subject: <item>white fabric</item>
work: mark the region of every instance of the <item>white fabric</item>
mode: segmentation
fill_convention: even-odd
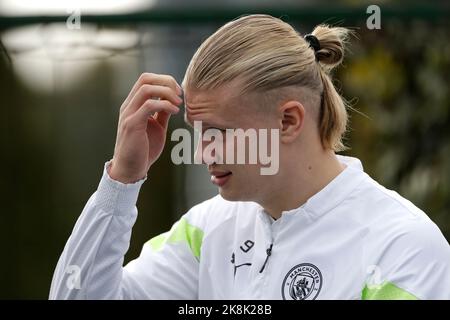
[[[273,222],[258,204],[251,202],[229,202],[217,196],[193,207],[183,217],[190,225],[203,231],[200,259],[196,258],[186,242],[167,243],[158,251],[148,244],[144,245],[140,257],[123,267],[123,258],[129,246],[131,231],[137,215],[136,202],[143,180],[131,185],[124,185],[109,178],[105,170],[98,189],[88,201],[67,243],[56,268],[50,292],[50,299],[360,299],[364,286],[386,281],[420,299],[450,299],[450,247],[438,228],[423,212],[406,199],[378,184],[365,173],[359,159],[339,156],[341,162],[347,165],[346,169],[322,190],[312,197],[300,208],[283,212],[281,217]],[[80,288],[71,288],[69,282],[73,280],[70,266],[77,266],[81,272]],[[273,243],[272,251],[264,270],[260,272],[267,255],[266,250]],[[249,243],[255,243],[248,251]],[[231,261],[234,252],[234,266]]]

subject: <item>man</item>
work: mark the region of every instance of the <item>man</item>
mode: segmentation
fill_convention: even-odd
[[[55,272],[50,293],[51,299],[277,299],[300,300],[323,299],[450,299],[450,247],[440,231],[432,221],[409,201],[378,184],[365,173],[359,159],[335,155],[344,148],[342,138],[346,128],[347,116],[345,104],[331,82],[329,71],[342,61],[348,29],[319,26],[309,35],[302,37],[288,24],[267,15],[249,15],[226,24],[204,42],[191,60],[181,88],[171,76],[143,73],[121,107],[116,144],[113,159],[107,163],[98,188],[85,207],[62,254]],[[140,187],[163,149],[170,115],[178,113],[184,88],[185,118],[189,125],[201,120],[204,129],[278,130],[278,138],[267,144],[279,146],[279,167],[275,174],[261,175],[262,163],[240,164],[222,162],[233,139],[225,138],[223,150],[207,154],[196,152],[209,169],[212,182],[218,186],[220,195],[191,208],[170,230],[145,244],[140,257],[123,267],[123,258],[128,248],[132,228],[137,215],[136,203]],[[200,141],[198,148],[206,147],[212,142]]]

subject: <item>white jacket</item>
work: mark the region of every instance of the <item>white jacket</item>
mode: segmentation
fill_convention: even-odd
[[[50,292],[50,299],[331,299],[450,299],[450,247],[438,228],[424,213],[407,200],[378,184],[365,173],[358,158],[337,156],[348,167],[323,189],[297,209],[283,212],[281,218],[275,221],[257,204],[252,202],[229,202],[218,196],[193,207],[165,233],[152,239],[144,245],[140,257],[123,267],[123,258],[129,246],[131,231],[137,216],[136,201],[143,181],[127,185],[111,180],[105,170],[97,190],[88,201],[64,249],[55,271]]]

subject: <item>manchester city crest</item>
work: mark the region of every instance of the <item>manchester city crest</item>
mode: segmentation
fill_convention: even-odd
[[[292,268],[287,274],[283,282],[282,287],[282,296],[284,300],[313,300],[317,297],[320,292],[322,285],[322,276],[320,271],[317,267],[312,264],[306,263],[302,263]]]

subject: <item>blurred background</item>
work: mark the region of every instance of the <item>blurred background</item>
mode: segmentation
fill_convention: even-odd
[[[368,1],[256,0],[252,1],[224,0],[217,4],[206,0],[118,0],[112,1],[0,0],[0,198],[2,204],[0,210],[0,298],[47,299],[54,267],[75,222],[90,195],[96,190],[105,163],[113,154],[119,107],[141,72],[172,74],[180,83],[192,55],[204,39],[227,21],[247,13],[269,13],[290,23],[303,34],[310,32],[314,26],[322,22],[355,28],[359,39],[353,39],[345,62],[335,75],[336,84],[358,112],[353,112],[347,140],[350,149],[344,153],[361,159],[367,172],[383,185],[397,191],[427,213],[450,240],[450,80],[449,1]],[[170,149],[175,143],[168,141],[164,153],[151,172],[141,192],[138,204],[140,214],[133,231],[131,246],[125,262],[137,257],[144,242],[169,228],[176,219],[193,205],[216,194],[205,168],[197,165],[176,166],[170,160]],[[368,29],[366,7],[376,3],[381,10],[380,29]],[[182,116],[172,117],[170,130],[184,126]]]

